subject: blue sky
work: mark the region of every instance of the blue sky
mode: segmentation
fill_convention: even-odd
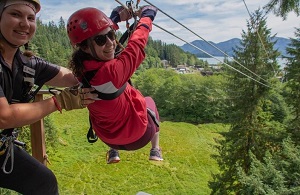
[[[151,3],[190,29],[205,40],[217,43],[233,38],[240,38],[242,30],[246,30],[246,21],[250,18],[243,0],[157,0],[147,0]],[[86,7],[95,7],[101,10],[109,16],[113,8],[119,5],[115,0],[88,0],[84,1],[76,0],[41,0],[42,10],[38,14],[43,23],[47,23],[50,21],[58,22],[61,16],[66,22],[71,14],[78,9]],[[300,17],[296,17],[295,13],[290,13],[287,20],[283,21],[281,17],[277,17],[270,13],[267,17],[267,25],[271,30],[272,34],[277,34],[277,36],[287,38],[294,37],[295,27],[300,28]],[[162,13],[158,12],[154,22],[158,25],[186,41],[190,42],[194,40],[199,40],[200,38],[193,34],[171,19],[167,17]],[[155,40],[160,40],[168,44],[173,43],[180,46],[186,43],[182,41],[154,26],[150,36]],[[270,0],[245,0],[249,11],[252,12],[264,6]],[[119,25],[122,32],[125,30],[125,23]],[[148,3],[141,0],[140,6]],[[125,4],[126,0],[119,0]]]

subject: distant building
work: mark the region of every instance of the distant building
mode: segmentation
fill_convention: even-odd
[[[176,71],[181,74],[182,74],[190,73],[191,72],[189,68],[187,67],[185,66],[187,65],[177,65]]]
[[[161,64],[162,63],[164,68],[167,68],[169,66],[169,62],[166,60],[161,60]]]
[[[206,71],[202,70],[204,71],[200,71],[201,75],[204,76],[212,76],[213,75],[213,71]]]

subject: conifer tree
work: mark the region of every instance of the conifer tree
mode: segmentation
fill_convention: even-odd
[[[267,152],[263,162],[256,159],[254,155],[250,155],[253,162],[251,166],[250,173],[246,175],[240,168],[239,171],[239,178],[244,188],[240,190],[240,194],[280,194],[289,195],[300,194],[300,176],[300,165],[299,167],[300,159],[300,147],[295,145],[295,144],[290,138],[286,138],[281,144],[279,150],[273,154]]]
[[[287,104],[291,107],[293,116],[292,120],[289,124],[289,131],[292,135],[292,137],[297,144],[300,145],[300,121],[299,123],[300,115],[300,28],[296,28],[295,35],[296,38],[292,38],[290,46],[287,49],[287,53],[292,57],[288,58],[288,62],[286,68],[286,79],[287,81],[286,88]]]
[[[209,184],[213,194],[223,194],[239,193],[244,188],[240,180],[239,182],[239,170],[242,170],[246,175],[250,174],[250,169],[254,159],[250,157],[252,153],[257,160],[262,160],[266,151],[274,146],[274,140],[277,140],[278,130],[279,123],[271,121],[272,117],[268,104],[267,98],[272,88],[272,79],[279,68],[276,59],[280,54],[274,47],[275,42],[271,42],[276,35],[271,36],[271,31],[267,28],[266,19],[263,15],[261,10],[257,10],[252,15],[250,19],[247,23],[247,31],[243,31],[242,36],[241,46],[235,49],[235,59],[244,65],[244,68],[237,63],[231,63],[233,67],[241,72],[228,70],[228,95],[230,100],[231,110],[229,114],[231,118],[231,127],[229,132],[224,134],[224,140],[220,141],[218,146],[219,154],[216,159],[220,167],[220,173],[213,176],[214,180]],[[252,79],[243,75],[248,74]]]
[[[281,17],[284,19],[286,19],[289,12],[295,12],[297,15],[298,17],[300,14],[300,1],[298,0],[270,0],[268,4],[265,7],[265,8],[267,11],[268,12],[272,10],[276,15]]]

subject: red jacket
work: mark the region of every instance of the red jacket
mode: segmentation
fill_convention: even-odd
[[[131,143],[139,139],[144,133],[148,124],[145,98],[143,96],[138,90],[127,84],[126,88],[120,96],[112,100],[98,100],[88,106],[89,111],[93,128],[99,138],[103,141],[110,144],[123,145]],[[97,69],[97,72],[94,77],[90,80],[90,84],[97,90],[103,93],[113,93],[122,87],[130,78],[145,58],[145,53],[144,49],[146,46],[150,32],[152,28],[152,22],[150,18],[146,17],[140,19],[138,26],[130,38],[126,47],[115,59],[108,61],[84,61],[85,72]]]

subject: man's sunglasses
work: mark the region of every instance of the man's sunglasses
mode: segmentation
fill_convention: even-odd
[[[106,44],[107,40],[107,36],[111,41],[114,41],[116,39],[116,35],[114,30],[110,30],[107,34],[102,35],[98,35],[94,37],[94,40],[98,46],[102,46]]]

